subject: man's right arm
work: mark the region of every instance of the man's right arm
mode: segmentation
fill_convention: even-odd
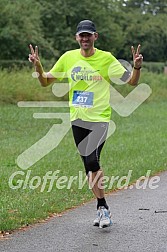
[[[35,66],[35,71],[37,72],[38,76],[38,80],[40,81],[41,85],[41,86],[45,87],[49,85],[55,81],[56,79],[53,75],[52,76],[50,72],[45,73],[47,72],[44,72],[41,62],[39,61]]]
[[[37,45],[35,48],[35,52],[31,44],[30,45],[31,54],[29,54],[29,61],[33,63],[35,68],[36,73],[37,71],[38,78],[41,84],[41,86],[45,87],[49,85],[55,81],[56,79],[55,77],[51,75],[51,73],[47,72],[49,73],[44,72],[38,53],[38,49]]]

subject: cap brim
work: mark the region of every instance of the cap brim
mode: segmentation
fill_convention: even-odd
[[[78,35],[82,33],[88,33],[93,34],[95,32],[88,30],[82,30],[76,33],[76,35]]]

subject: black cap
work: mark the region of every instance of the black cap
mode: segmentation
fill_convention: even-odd
[[[95,31],[96,33],[96,28],[94,23],[92,21],[88,20],[84,20],[80,22],[77,27],[77,31],[76,33],[77,35],[81,33],[85,32],[93,34]]]

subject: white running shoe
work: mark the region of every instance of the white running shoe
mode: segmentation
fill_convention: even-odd
[[[101,206],[103,207],[99,207],[99,209],[97,211],[97,216],[95,220],[94,221],[94,226],[100,226],[98,227],[103,228],[108,227],[112,225],[111,216],[110,210],[107,210],[105,207]]]

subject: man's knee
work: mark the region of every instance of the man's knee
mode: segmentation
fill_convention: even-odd
[[[96,160],[91,160],[87,159],[87,161],[86,159],[84,163],[87,175],[90,171],[93,172],[98,172],[96,171],[100,170],[100,166],[98,161]]]

